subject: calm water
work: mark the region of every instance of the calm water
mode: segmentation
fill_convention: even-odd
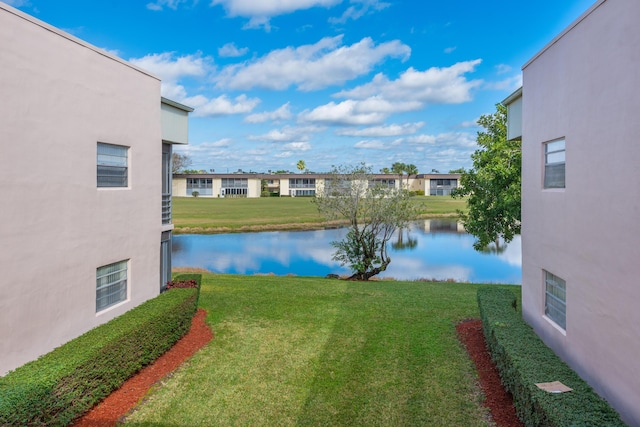
[[[173,254],[172,262],[174,267],[200,267],[216,273],[241,274],[263,274],[311,276],[324,276],[328,274],[350,274],[349,269],[332,260],[334,249],[330,242],[343,239],[346,229],[330,229],[331,230],[201,235],[177,235],[173,237]],[[390,254],[392,261],[387,270],[378,276],[405,280],[430,279],[476,282],[521,284],[521,245],[519,236],[498,251],[482,253],[475,251],[472,246],[475,238],[461,230],[454,220],[427,220],[414,223],[409,230],[404,230],[401,241],[398,233],[390,242]]]

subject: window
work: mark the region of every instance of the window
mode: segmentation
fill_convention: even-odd
[[[172,145],[163,143],[162,146],[162,216],[162,224],[171,224],[172,216],[171,198],[172,182],[171,166],[172,150]]]
[[[545,276],[545,315],[563,329],[566,329],[566,284],[564,280],[544,270]]]
[[[97,269],[96,292],[96,312],[100,311],[114,305],[127,299],[128,260],[127,260],[103,266]]]
[[[430,179],[430,196],[436,196],[450,195],[453,189],[457,188],[457,179]]]
[[[221,178],[221,195],[225,196],[234,197],[246,197],[248,193],[248,178]]]
[[[166,231],[161,233],[160,267],[160,289],[164,290],[168,282],[171,281],[171,261],[172,239],[172,235],[171,231]]]
[[[128,187],[128,147],[102,143],[97,143],[97,187]]]
[[[304,178],[295,178],[289,180],[289,184],[290,188],[315,188],[316,183],[315,182],[315,178],[308,179]]]
[[[565,188],[565,139],[561,139],[544,144],[545,150],[544,188]]]
[[[186,195],[191,196],[195,190],[202,196],[213,196],[212,183],[212,178],[187,178],[187,186]]]
[[[371,188],[378,186],[382,187],[391,188],[395,188],[395,179],[376,179],[372,180],[368,180],[368,187]]]

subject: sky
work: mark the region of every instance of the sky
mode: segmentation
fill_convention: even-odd
[[[476,149],[477,118],[495,112],[495,106],[522,84],[521,67],[551,40],[592,5],[594,0],[445,0],[3,0],[10,5],[153,73],[162,79],[162,96],[195,108],[189,119],[189,146],[176,146],[174,151],[189,156],[192,168],[215,173],[288,171],[297,172],[297,161],[303,160],[309,172],[329,172],[333,166],[356,166],[363,162],[375,172],[396,162],[416,165],[420,173],[472,167],[470,156]]]

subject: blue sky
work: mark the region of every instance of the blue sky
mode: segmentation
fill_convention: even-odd
[[[495,112],[495,105],[521,85],[521,66],[593,4],[594,0],[489,0],[482,2],[465,0],[100,0],[5,0],[8,4],[148,70],[162,78],[162,95],[195,108],[190,119],[190,146],[175,149],[190,156],[193,168],[224,173],[239,171],[266,172],[280,170],[297,171],[296,162],[304,160],[309,171],[326,172],[334,165],[354,165],[364,161],[375,172],[396,162],[414,163],[421,173],[471,167],[470,154],[476,149],[477,117]]]

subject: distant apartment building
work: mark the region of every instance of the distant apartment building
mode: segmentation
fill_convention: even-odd
[[[333,176],[329,174],[316,174],[312,173],[290,174],[175,174],[173,181],[173,196],[178,197],[260,197],[268,193],[281,196],[298,197],[313,197]],[[402,181],[402,187],[414,191],[422,191],[425,195],[436,196],[449,196],[452,190],[459,186],[460,174],[423,174],[401,177],[397,174],[373,174],[372,178],[375,183],[399,189]]]
[[[523,66],[523,88],[504,101],[508,108],[509,138],[522,138],[522,299],[523,316],[545,342],[621,414],[624,421],[633,426],[640,426],[640,263],[640,196],[640,145],[635,141],[640,132],[640,25],[640,3],[636,0],[600,0]]]
[[[160,80],[143,70],[60,30],[0,2],[0,142],[3,152],[0,158],[0,264],[2,268],[0,289],[0,376],[58,346],[156,296],[170,277],[171,261],[171,145],[187,143],[187,116],[192,109],[160,97]]]

